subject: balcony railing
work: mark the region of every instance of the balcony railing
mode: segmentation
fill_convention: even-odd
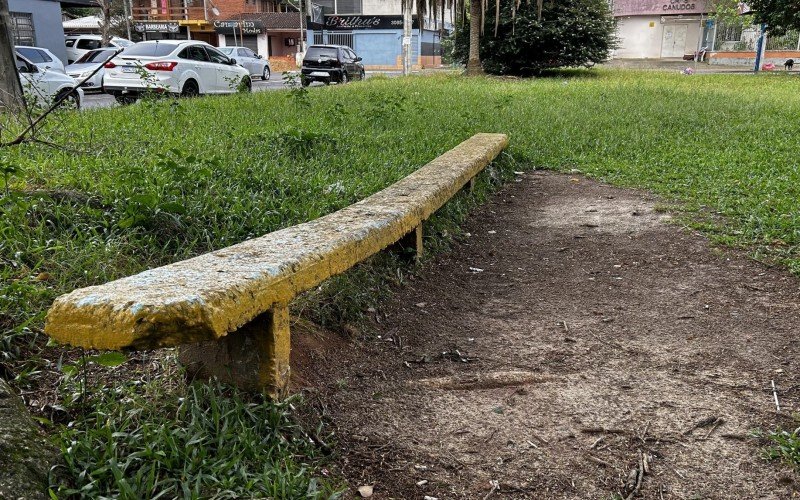
[[[206,19],[205,9],[202,7],[157,7],[135,7],[131,10],[134,21],[162,21],[185,20],[191,20]]]

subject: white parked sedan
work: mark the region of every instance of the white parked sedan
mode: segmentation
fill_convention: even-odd
[[[251,77],[255,76],[265,80],[269,80],[271,69],[268,60],[252,51],[250,48],[238,46],[230,46],[226,47],[221,47],[218,49],[226,55],[235,59],[239,65],[249,70]]]
[[[99,68],[97,72],[82,84],[82,87],[94,90],[101,90],[103,78],[105,70],[103,66],[119,49],[113,48],[103,48],[89,51],[80,58],[73,64],[66,67],[66,71],[69,76],[80,82],[91,75],[95,70]]]
[[[61,72],[49,70],[40,70],[34,63],[16,53],[16,65],[23,91],[29,104],[47,106],[57,100],[76,87],[77,83],[74,79]],[[79,88],[68,99],[76,108],[80,108],[83,98],[83,91]]]
[[[211,94],[232,93],[242,88],[251,90],[251,81],[249,71],[237,64],[235,59],[229,58],[206,42],[179,40],[161,40],[136,43],[106,64],[103,85],[104,91],[114,96],[119,102],[128,103],[135,101],[141,95],[150,92],[162,93],[166,92],[186,96],[194,96],[200,94]]]

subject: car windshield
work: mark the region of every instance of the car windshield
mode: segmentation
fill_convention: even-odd
[[[135,44],[131,41],[126,39],[120,38],[114,38],[112,41],[117,45],[120,47],[129,47]]]
[[[160,43],[156,41],[152,42],[140,42],[126,49],[124,55],[129,56],[160,57],[165,56],[171,53],[175,50],[176,46],[175,44]]]
[[[219,50],[225,54],[228,55],[232,55],[234,50],[234,48],[232,47],[219,47],[218,50]]]
[[[115,50],[95,50],[86,53],[74,63],[76,64],[89,63],[97,63],[104,62],[116,52]]]
[[[337,59],[337,49],[334,47],[309,47],[305,56],[306,59]]]

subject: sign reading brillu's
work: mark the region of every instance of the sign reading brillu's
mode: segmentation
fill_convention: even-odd
[[[342,30],[346,31],[355,30],[374,30],[403,29],[403,20],[402,16],[387,15],[375,15],[371,16],[363,15],[324,15],[322,22],[316,21],[309,17],[307,19],[310,28],[318,30],[331,30],[329,31]],[[419,23],[417,16],[412,17],[412,29],[418,29]]]

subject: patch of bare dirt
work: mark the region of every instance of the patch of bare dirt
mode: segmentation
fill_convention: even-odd
[[[316,395],[338,436],[339,466],[353,486],[373,484],[376,498],[604,498],[616,495],[646,498],[787,498],[797,496],[797,477],[786,467],[761,459],[762,442],[750,435],[753,430],[793,425],[789,416],[800,404],[799,350],[794,331],[800,320],[800,282],[783,270],[768,268],[737,253],[714,250],[703,237],[668,222],[669,217],[654,210],[657,199],[638,192],[613,188],[581,177],[534,172],[507,187],[473,215],[465,229],[471,233],[448,254],[433,259],[373,320],[374,336],[330,346],[318,340],[301,340],[296,351],[303,383]],[[776,412],[770,381],[777,383],[782,412]]]

